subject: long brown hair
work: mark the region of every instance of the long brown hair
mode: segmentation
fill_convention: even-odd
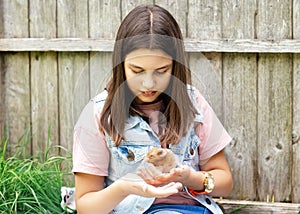
[[[124,61],[127,54],[134,50],[141,48],[158,49],[163,51],[173,58],[172,78],[168,87],[162,96],[165,108],[163,114],[167,121],[166,129],[160,140],[162,144],[177,144],[183,136],[187,133],[189,125],[193,122],[196,111],[188,95],[186,86],[190,81],[190,71],[188,68],[184,48],[182,34],[176,21],[168,11],[156,5],[142,5],[135,8],[125,17],[120,26],[117,33],[113,54],[113,74],[107,88],[108,95],[103,108],[100,122],[105,131],[109,134],[118,147],[124,139],[124,130],[126,121],[130,116],[135,114],[133,101],[135,97],[129,89],[126,82],[124,67]]]

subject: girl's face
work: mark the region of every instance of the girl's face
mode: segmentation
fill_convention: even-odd
[[[142,48],[133,51],[126,55],[124,63],[125,74],[126,78],[127,84],[132,93],[136,96],[136,101],[138,104],[149,103],[157,100],[158,96],[168,87],[171,77],[172,71],[173,61],[171,57],[163,51],[155,49],[156,50]]]

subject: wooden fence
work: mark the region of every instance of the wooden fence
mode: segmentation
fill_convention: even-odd
[[[172,0],[116,1],[100,0],[0,0],[0,66],[1,70],[0,81],[0,133],[3,137],[5,126],[9,137],[9,147],[11,151],[21,135],[30,125],[32,137],[27,150],[33,154],[38,150],[45,148],[49,127],[51,144],[64,146],[71,151],[73,125],[82,109],[89,99],[103,88],[111,70],[111,54],[114,36],[122,18],[136,5],[142,3],[155,3],[168,9],[178,21],[185,37],[186,49],[189,55],[189,62],[195,78],[194,84],[200,87],[204,94],[211,103],[217,114],[234,139],[226,150],[235,180],[234,190],[230,198],[235,199],[267,201],[265,200],[300,202],[300,41],[300,0],[251,0],[247,1],[235,0],[190,0],[186,1]]]

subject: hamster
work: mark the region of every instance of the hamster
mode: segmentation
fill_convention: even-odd
[[[177,165],[177,157],[171,150],[166,148],[162,148],[154,147],[148,153],[145,158],[145,162],[150,163],[148,164],[153,164],[159,171],[163,173],[167,173],[170,172],[171,169],[176,167]]]

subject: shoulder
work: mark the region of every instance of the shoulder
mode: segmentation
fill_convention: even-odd
[[[93,98],[92,97],[91,101],[95,107],[103,107],[103,106],[108,95],[108,92],[105,90],[104,90]]]
[[[91,123],[92,124],[99,126],[100,117],[107,95],[107,91],[105,90],[91,99],[90,100],[83,109],[75,126],[75,128],[82,127],[89,127]]]
[[[103,91],[91,99],[89,103],[88,102],[87,107],[95,113],[100,114],[102,110],[105,103],[106,99],[108,95],[108,92],[105,90]]]

